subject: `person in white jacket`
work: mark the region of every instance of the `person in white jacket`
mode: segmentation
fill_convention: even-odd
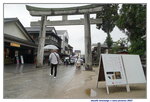
[[[76,61],[76,68],[81,68],[81,62],[80,58],[77,58]]]
[[[58,52],[57,54],[57,50],[52,50],[51,54],[49,56],[49,60],[51,64],[51,71],[50,76],[53,75],[53,68],[54,70],[54,78],[56,78],[57,72],[57,66],[59,62],[60,58]]]

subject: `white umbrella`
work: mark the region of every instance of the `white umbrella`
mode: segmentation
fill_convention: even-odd
[[[50,49],[57,50],[59,48],[54,45],[47,45],[43,48],[46,49]]]

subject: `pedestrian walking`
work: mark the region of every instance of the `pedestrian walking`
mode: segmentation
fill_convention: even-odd
[[[79,69],[81,68],[81,62],[80,58],[77,58],[76,61],[76,68]]]
[[[57,54],[57,50],[52,50],[51,54],[49,55],[49,59],[51,66],[51,71],[50,76],[53,75],[53,69],[54,71],[54,78],[56,78],[57,72],[57,67],[59,63],[60,58],[58,52]]]

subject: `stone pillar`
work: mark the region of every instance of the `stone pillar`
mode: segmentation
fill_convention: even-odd
[[[98,64],[99,64],[101,52],[101,44],[99,42],[97,45],[97,60]]]
[[[40,31],[39,38],[38,42],[39,40],[38,45],[37,58],[36,67],[38,68],[43,66],[43,62],[44,52],[45,38],[46,33],[45,29],[46,27],[45,23],[46,25],[47,16],[42,16],[41,19]]]
[[[85,36],[85,69],[88,70],[92,70],[92,57],[91,44],[91,38],[90,25],[89,14],[84,14],[84,22]]]

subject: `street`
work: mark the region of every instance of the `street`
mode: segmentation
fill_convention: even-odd
[[[75,66],[71,65],[65,66],[66,65],[61,65],[58,67],[58,71],[56,79],[53,78],[53,76],[49,76],[50,70],[49,66],[46,65],[42,68],[37,68],[36,69],[34,65],[22,65],[24,66],[19,65],[19,66],[14,65],[12,66],[5,66],[4,73],[4,98],[7,99],[65,99],[63,98],[72,99],[79,99],[100,98],[146,98],[146,84],[142,84],[138,85],[138,84],[130,86],[131,90],[131,92],[127,93],[126,90],[125,86],[110,87],[110,93],[109,95],[106,93],[105,82],[101,82],[99,83],[99,87],[97,89],[97,82],[98,68],[94,68],[94,70],[92,71],[85,71],[83,66],[81,69],[76,69]]]
[[[75,75],[78,76],[76,75],[80,74],[82,69],[78,70],[75,69],[75,66],[71,66],[71,65],[66,66],[62,65],[58,67],[57,76],[55,80],[53,77],[54,76],[49,76],[50,70],[49,66],[46,66],[46,68],[40,69],[35,69],[34,66],[30,65],[23,66],[25,66],[24,70],[23,71],[22,65],[18,66],[16,64],[16,68],[14,65],[12,69],[8,65],[6,69],[6,73],[4,73],[4,98],[56,98],[72,80]],[[73,87],[80,87],[77,85],[79,84],[75,83],[77,86]],[[28,68],[28,69],[25,69],[26,68]],[[29,68],[31,68],[30,70]],[[68,89],[69,91],[69,88]]]

